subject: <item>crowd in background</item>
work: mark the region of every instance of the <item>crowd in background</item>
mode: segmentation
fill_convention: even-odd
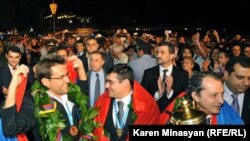
[[[51,34],[32,36],[28,34],[20,35],[9,35],[7,38],[0,41],[0,69],[2,70],[7,65],[12,75],[16,68],[24,64],[30,68],[30,77],[28,81],[27,90],[31,86],[36,79],[40,79],[39,75],[39,61],[49,54],[56,54],[67,60],[77,60],[77,74],[81,89],[89,96],[89,107],[106,104],[105,101],[111,102],[107,95],[119,100],[118,94],[130,95],[134,92],[140,91],[130,97],[135,97],[135,101],[132,100],[133,106],[136,111],[136,99],[140,99],[138,93],[145,93],[145,100],[152,102],[155,113],[147,114],[153,116],[152,121],[144,121],[143,114],[138,123],[155,123],[156,115],[160,114],[157,109],[156,102],[162,114],[179,94],[190,89],[189,83],[193,84],[195,88],[197,82],[193,78],[196,74],[200,75],[199,85],[203,85],[214,82],[219,85],[218,92],[209,97],[204,102],[202,96],[195,96],[192,92],[199,92],[203,90],[192,89],[191,94],[198,104],[208,115],[218,114],[218,111],[212,111],[215,106],[219,107],[223,105],[223,94],[227,92],[237,93],[239,98],[238,109],[236,111],[246,124],[250,124],[250,117],[245,114],[250,110],[246,108],[249,102],[245,102],[248,97],[250,89],[250,67],[249,63],[250,53],[250,38],[237,34],[231,37],[227,36],[221,36],[217,30],[213,29],[206,31],[205,34],[197,32],[189,35],[182,35],[177,32],[169,30],[162,31],[162,34],[154,34],[150,32],[137,32],[131,33],[124,29],[118,29],[113,35],[107,36],[98,33],[81,36],[76,33],[67,34],[67,31],[55,36]],[[9,91],[8,88],[10,83],[11,77],[0,75],[0,93],[1,101],[5,101],[4,100]],[[230,105],[234,105],[234,99],[225,94],[225,101]],[[218,104],[213,105],[208,101],[214,98]],[[109,121],[104,122],[101,117],[97,117],[98,121],[110,124]],[[210,73],[202,75],[200,72],[213,72],[218,75],[210,74]],[[66,79],[66,73],[60,78],[49,78],[52,79]],[[107,107],[101,107],[102,112],[108,111]],[[132,99],[128,98],[125,102],[129,105]],[[114,129],[105,126],[111,133]],[[120,86],[115,88],[117,81],[118,80]],[[126,140],[126,134],[121,137]],[[239,124],[243,123],[240,118]],[[122,80],[130,80],[124,82],[124,85]],[[211,109],[207,107],[210,103]],[[111,138],[116,138],[114,134]],[[127,64],[123,67],[121,64]],[[148,94],[153,97],[147,97]],[[168,122],[164,120],[165,125]],[[208,104],[203,105],[206,101]],[[217,90],[216,86],[213,87]]]

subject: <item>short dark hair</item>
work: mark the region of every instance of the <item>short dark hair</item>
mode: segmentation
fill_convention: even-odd
[[[11,46],[7,48],[7,50],[6,54],[8,54],[10,52],[18,53],[21,54],[21,52],[20,48],[19,48],[16,46]]]
[[[241,66],[245,68],[250,68],[250,58],[249,58],[245,56],[237,56],[239,57],[234,57],[230,58],[226,65],[225,70],[226,68],[226,70],[229,74],[230,76],[231,72],[235,71],[234,68],[235,64],[239,64]]]
[[[69,52],[65,46],[59,46],[56,48],[56,52],[61,51],[59,50],[64,50],[68,53],[66,54],[69,55]]]
[[[203,90],[204,90],[203,84],[204,85],[202,82],[205,77],[210,77],[216,80],[221,81],[221,79],[220,75],[214,72],[206,71],[204,72],[199,72],[194,74],[190,79],[190,81],[187,89],[186,92],[189,98],[192,99],[192,95],[191,97],[192,92],[196,92],[198,94]]]
[[[85,42],[85,46],[87,46],[87,41],[92,40],[94,40],[98,43],[97,39],[94,37],[91,36],[87,38]]]
[[[112,73],[116,73],[118,77],[117,79],[120,81],[127,79],[129,80],[131,87],[133,87],[134,81],[134,77],[133,70],[126,64],[117,64],[113,66],[107,73],[107,75]]]
[[[43,78],[50,78],[52,74],[51,70],[51,66],[52,67],[59,64],[62,65],[66,64],[66,60],[63,57],[56,54],[49,54],[47,55],[40,60],[37,65],[37,76],[38,80],[42,85],[41,80]]]
[[[160,42],[158,46],[160,47],[161,46],[168,46],[169,52],[170,54],[174,54],[175,52],[175,45],[171,43],[165,41],[161,41],[163,42]]]
[[[95,51],[91,52],[90,56],[91,55],[93,54],[97,54],[101,55],[101,57],[104,61],[105,59],[104,53],[98,50]]]

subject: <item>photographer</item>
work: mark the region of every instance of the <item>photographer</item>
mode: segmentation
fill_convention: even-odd
[[[220,40],[219,35],[217,31],[213,29],[214,30],[208,30],[205,35],[204,38],[204,42],[205,42],[207,46],[215,47],[216,45],[220,43]]]
[[[115,41],[114,39],[114,43],[118,44],[119,45],[124,45],[126,49],[126,47],[131,43],[131,37],[129,33],[128,33],[126,29],[118,29],[114,35]]]

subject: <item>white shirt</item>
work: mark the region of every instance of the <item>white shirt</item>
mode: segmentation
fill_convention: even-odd
[[[171,76],[173,68],[173,64],[172,64],[167,68],[163,68],[160,64],[159,69],[160,77],[163,78],[163,70],[166,69],[168,70],[166,74],[167,78],[169,76]],[[156,91],[154,96],[155,100],[156,100],[160,99],[162,95],[160,97],[158,91]],[[167,98],[170,99],[172,97],[173,93],[173,88],[168,95],[167,93]]]
[[[78,53],[80,52],[77,52],[77,56],[79,57],[83,55],[84,52],[82,51],[83,52]]]
[[[122,101],[124,104],[123,108],[124,114],[126,110],[130,110],[128,109],[129,107],[127,106],[131,103],[132,89],[129,94],[125,97],[122,99],[116,99],[114,100],[115,102]],[[116,113],[115,114],[115,109],[113,105],[113,113],[112,114],[114,125],[117,126],[116,123],[116,119],[117,115],[115,115]]]
[[[233,92],[231,92],[225,83],[225,81],[223,85],[224,85],[224,92],[225,90],[224,95],[224,99],[230,106],[232,104],[233,100],[232,96]],[[241,117],[243,105],[244,95],[246,94],[242,93],[237,94],[238,96],[239,111],[241,113],[239,114]]]
[[[14,70],[12,66],[11,67],[9,63],[8,66],[10,70],[12,76],[13,76]],[[18,68],[20,66],[18,65],[15,67]]]
[[[70,108],[69,109],[72,115],[72,111],[73,109],[74,103],[72,103],[72,102],[68,100],[68,98],[67,94],[62,95],[61,98],[61,99],[51,94],[47,91],[48,95],[52,98],[56,100],[62,104],[66,112],[69,111],[66,109]]]

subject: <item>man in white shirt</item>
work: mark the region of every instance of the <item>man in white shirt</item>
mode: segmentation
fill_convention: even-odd
[[[141,83],[144,88],[157,100],[160,110],[163,111],[168,104],[170,104],[173,99],[180,93],[186,90],[188,83],[189,80],[187,72],[181,69],[174,66],[172,62],[175,56],[175,47],[173,44],[166,42],[161,42],[157,48],[158,48],[157,57],[157,61],[158,65],[154,67],[148,69],[144,71],[144,74],[142,78],[142,82]]]

